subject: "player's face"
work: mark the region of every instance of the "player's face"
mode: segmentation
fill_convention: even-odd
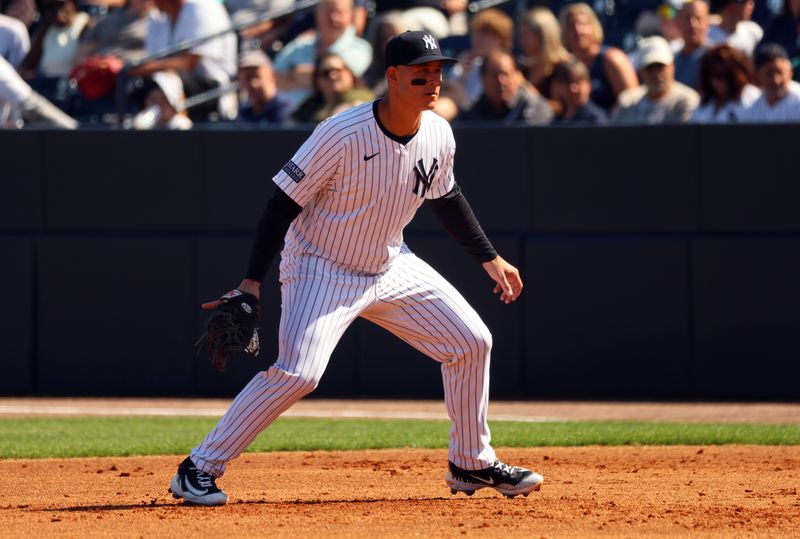
[[[420,110],[433,110],[441,88],[443,65],[442,61],[436,61],[413,66],[397,66],[397,85],[398,93],[404,100],[414,104]]]

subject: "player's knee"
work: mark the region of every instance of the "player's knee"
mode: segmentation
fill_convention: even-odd
[[[299,372],[293,369],[287,369],[277,365],[273,365],[270,370],[275,371],[291,391],[299,395],[305,395],[314,391],[320,380],[320,376],[313,373]]]
[[[492,337],[491,333],[485,325],[473,328],[470,333],[471,337],[467,350],[477,358],[483,360],[489,358],[493,343]]]
[[[490,354],[493,344],[493,339],[491,333],[488,328],[484,328],[484,330],[480,332],[478,340],[481,352],[483,356],[488,358]]]

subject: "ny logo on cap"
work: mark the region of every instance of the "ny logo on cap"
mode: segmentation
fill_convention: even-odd
[[[425,42],[426,49],[438,49],[435,39],[432,35],[424,35],[423,38],[424,44]]]

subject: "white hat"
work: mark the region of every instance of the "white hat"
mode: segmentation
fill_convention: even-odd
[[[653,36],[640,40],[637,56],[638,69],[642,69],[652,64],[658,64],[671,65],[674,61],[674,56],[671,48],[668,42],[662,36]]]
[[[167,100],[173,108],[179,111],[185,98],[183,85],[179,76],[173,72],[167,71],[161,71],[152,75],[152,79],[164,94]]]

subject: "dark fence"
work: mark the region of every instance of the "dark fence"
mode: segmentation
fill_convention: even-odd
[[[499,252],[522,270],[526,285],[522,299],[509,307],[498,302],[483,271],[446,236],[425,207],[406,232],[408,245],[448,277],[482,314],[494,335],[492,395],[509,398],[629,398],[800,399],[800,196],[796,152],[800,126],[738,127],[578,129],[459,129],[456,175]],[[271,187],[271,175],[291,156],[308,132],[284,131],[105,132],[0,132],[0,295],[6,304],[0,313],[0,395],[231,395],[275,357],[280,304],[276,268],[271,271],[263,293],[263,355],[257,360],[239,361],[221,376],[192,351],[204,317],[197,305],[239,283],[249,251],[250,238]],[[358,321],[342,339],[316,395],[438,397],[442,393],[438,365],[369,323]]]

